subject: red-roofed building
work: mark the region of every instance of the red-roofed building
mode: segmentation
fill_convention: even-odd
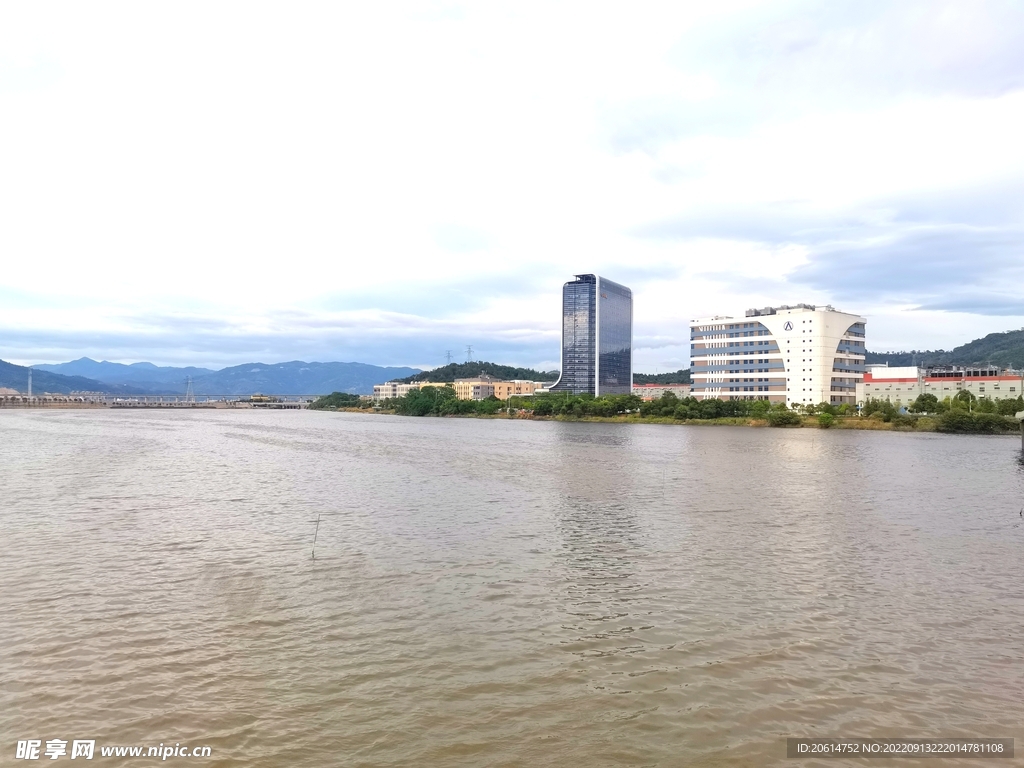
[[[910,405],[920,394],[933,394],[939,400],[955,396],[959,391],[967,390],[978,398],[999,399],[1016,398],[1024,392],[1024,372],[1007,369],[1003,370],[995,366],[948,366],[923,369],[915,367],[888,367],[884,365],[868,365],[863,381],[857,387],[857,403],[862,404],[869,399],[886,400],[897,405]]]

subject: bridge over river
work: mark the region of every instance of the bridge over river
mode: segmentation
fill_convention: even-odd
[[[117,408],[222,408],[288,410],[306,409],[320,395],[262,395],[258,397],[234,395],[197,395],[192,397],[168,395],[111,395],[82,393],[84,394],[0,395],[0,408],[96,408],[100,407]]]

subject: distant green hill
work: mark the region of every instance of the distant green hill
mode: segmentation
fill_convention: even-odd
[[[681,369],[674,372],[654,374],[647,374],[633,373],[633,384],[687,384],[691,383],[690,369]]]
[[[543,372],[527,368],[522,368],[485,362],[470,362],[466,363],[452,363],[435,369],[397,380],[405,383],[418,382],[431,382],[435,383],[452,382],[457,378],[469,378],[477,376],[483,373],[501,380],[508,380],[519,379],[543,382],[554,382],[559,376],[558,371]]]
[[[884,353],[866,352],[866,362],[870,364],[880,364],[887,363],[891,366],[969,365],[982,364],[991,364],[1003,367],[1024,368],[1024,329],[991,334],[950,350],[918,350]]]

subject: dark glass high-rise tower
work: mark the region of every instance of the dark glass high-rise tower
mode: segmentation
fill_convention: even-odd
[[[627,394],[632,393],[632,293],[629,289],[612,281],[590,274],[584,274],[563,285],[561,373],[558,381],[550,390],[592,395]]]

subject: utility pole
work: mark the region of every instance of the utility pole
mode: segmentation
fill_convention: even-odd
[[[28,390],[27,394],[30,399],[32,396],[32,369],[33,368],[29,367],[28,372]]]

